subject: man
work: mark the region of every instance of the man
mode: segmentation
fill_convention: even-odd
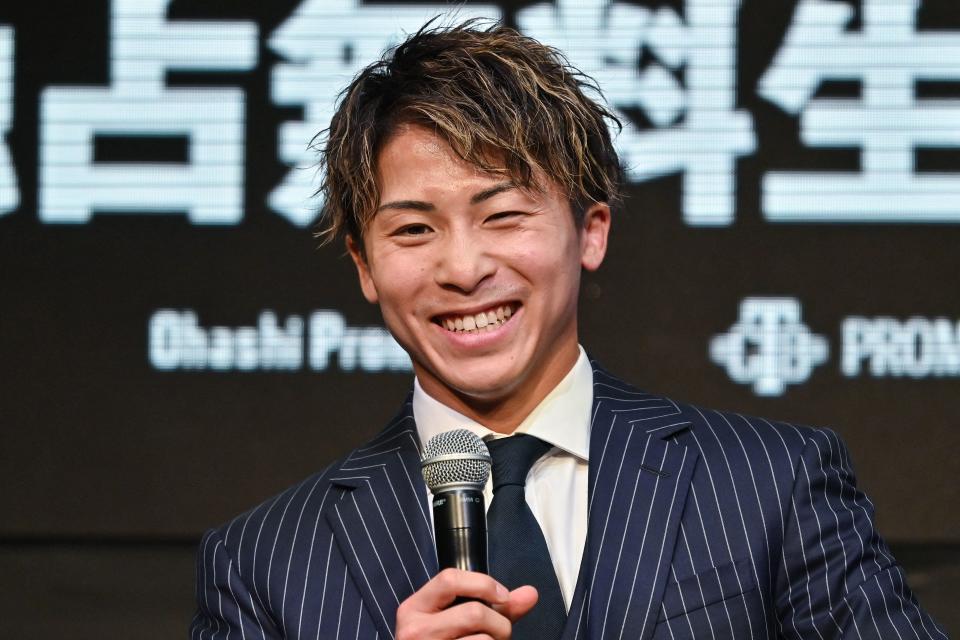
[[[946,638],[919,606],[873,525],[871,504],[856,488],[846,451],[834,433],[697,409],[638,391],[589,362],[578,343],[577,304],[581,269],[598,269],[605,254],[620,170],[607,128],[608,111],[585,95],[593,89],[558,53],[509,29],[468,24],[450,28],[426,27],[360,74],[343,94],[324,149],[327,236],[344,235],[366,299],[380,306],[386,325],[412,358],[416,377],[412,396],[380,435],[317,475],[203,537],[198,556],[198,611],[192,626],[193,638],[505,638],[515,636],[543,638]],[[427,492],[419,473],[419,452],[429,436],[459,426],[486,438],[494,454],[493,505],[489,493],[492,576],[452,570],[438,573]],[[508,471],[495,452],[534,443],[519,482],[520,511],[506,519],[496,505]],[[539,544],[543,553],[511,558],[510,533],[516,545]]]

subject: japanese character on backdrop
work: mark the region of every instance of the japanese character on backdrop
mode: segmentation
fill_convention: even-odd
[[[270,194],[268,202],[271,208],[296,226],[305,226],[314,221],[321,206],[311,195],[316,189],[315,153],[307,144],[316,134],[329,126],[337,95],[369,60],[378,58],[383,50],[400,41],[406,32],[413,33],[432,17],[449,10],[449,5],[383,6],[363,6],[359,0],[305,0],[269,38],[269,47],[286,60],[274,67],[271,80],[271,97],[275,104],[285,106],[302,106],[304,120],[284,122],[279,131],[279,156],[290,168],[282,183]],[[494,6],[471,5],[457,7],[457,20],[465,20],[472,17],[499,18],[500,10]]]
[[[0,25],[0,216],[10,212],[18,207],[20,202],[18,186],[11,155],[5,139],[12,128],[14,84],[13,76],[14,62],[14,27]]]
[[[554,3],[539,3],[518,12],[518,25],[524,33],[562,50],[576,67],[595,78],[609,103],[618,111],[625,126],[616,141],[630,181],[641,181],[679,172],[683,175],[683,218],[689,225],[716,226],[733,223],[736,209],[736,158],[752,153],[756,148],[751,115],[736,107],[736,61],[739,0],[686,0],[683,19],[670,8],[651,9],[604,0],[581,1],[558,0]],[[624,110],[641,110],[654,126],[643,130],[625,115]],[[643,51],[651,53],[654,63],[641,68],[637,65]],[[685,71],[685,91],[676,77],[682,66]]]
[[[854,172],[771,171],[763,178],[763,215],[771,221],[832,222],[960,222],[960,173],[918,173],[914,155],[919,148],[960,148],[960,99],[917,99],[916,86],[920,81],[960,81],[960,32],[917,31],[917,17],[921,0],[862,0],[862,28],[858,31],[847,30],[855,11],[849,4],[827,0],[800,0],[783,45],[759,83],[759,94],[785,111],[800,118],[800,140],[808,146],[827,148],[860,148],[860,171]],[[813,97],[827,80],[859,81],[862,90],[857,98]]]
[[[251,22],[167,21],[165,17],[170,0],[112,0],[110,85],[106,87],[82,86],[47,87],[41,95],[39,218],[46,223],[87,223],[98,212],[185,212],[193,224],[237,224],[243,217],[245,95],[239,88],[166,87],[165,74],[170,71],[248,71],[257,65],[258,26]],[[125,138],[187,138],[187,162],[97,162],[93,143],[98,136]]]

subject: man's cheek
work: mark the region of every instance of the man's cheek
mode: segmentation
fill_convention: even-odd
[[[386,309],[381,305],[381,313],[387,328],[397,341],[406,350],[410,350],[411,343],[418,330],[423,330],[411,326],[411,323],[415,322],[410,316],[400,313],[393,309]]]

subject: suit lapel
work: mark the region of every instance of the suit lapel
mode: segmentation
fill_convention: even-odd
[[[698,454],[667,439],[690,425],[672,401],[637,391],[599,369],[595,365],[593,417],[591,432],[589,481],[589,524],[585,555],[564,638],[649,638],[653,632],[667,578],[688,488]]]
[[[383,432],[367,447],[356,451],[344,461],[332,481],[343,492],[327,513],[327,518],[354,582],[358,587],[368,609],[383,637],[393,638],[397,606],[437,572],[437,560],[426,504],[426,489],[419,469],[420,453],[409,397],[400,412]]]

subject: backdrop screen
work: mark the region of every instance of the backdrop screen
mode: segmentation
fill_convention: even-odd
[[[0,535],[194,535],[325,465],[381,428],[411,387],[411,362],[383,327],[377,308],[365,304],[342,246],[319,248],[312,233],[320,203],[312,139],[328,125],[338,93],[360,69],[447,6],[443,4],[346,0],[99,0],[33,0],[0,6],[0,373],[0,482],[5,506]],[[891,539],[960,540],[958,517],[930,505],[959,504],[960,385],[960,18],[954,0],[688,0],[657,2],[559,1],[459,3],[453,19],[496,18],[563,51],[574,65],[593,76],[624,125],[616,140],[627,178],[626,200],[614,217],[611,249],[603,269],[585,278],[581,299],[581,341],[607,368],[652,392],[713,407],[835,428],[850,444],[861,483],[877,504],[882,528]]]

